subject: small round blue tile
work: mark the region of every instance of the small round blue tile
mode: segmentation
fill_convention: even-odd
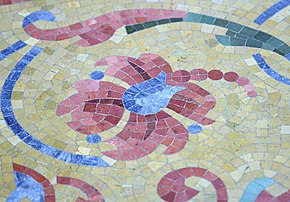
[[[188,131],[192,134],[197,134],[201,132],[202,131],[202,127],[197,124],[192,124],[194,125],[190,125],[188,128]]]
[[[102,141],[101,137],[97,134],[92,134],[94,135],[90,135],[86,137],[87,142],[94,144],[96,144]]]
[[[90,76],[93,80],[100,80],[104,78],[104,73],[100,71],[95,71],[91,73]]]

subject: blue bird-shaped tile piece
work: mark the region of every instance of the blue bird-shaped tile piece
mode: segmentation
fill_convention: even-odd
[[[167,106],[170,100],[175,93],[186,88],[179,86],[171,86],[166,84],[166,75],[163,71],[156,77],[134,85],[127,89],[124,94],[122,99],[124,105],[126,109],[137,114],[147,115],[151,114],[155,114],[160,111]]]

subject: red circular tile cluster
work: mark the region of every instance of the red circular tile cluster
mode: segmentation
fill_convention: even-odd
[[[190,72],[191,76],[191,79],[199,81],[204,80],[208,78],[208,74],[206,70],[202,69],[194,69]]]
[[[177,82],[186,82],[190,80],[190,73],[188,71],[184,70],[180,70],[173,72],[172,77],[173,80]]]
[[[219,80],[223,78],[223,73],[219,70],[211,70],[210,72],[209,70],[208,76],[210,79],[215,80]]]
[[[233,72],[228,72],[224,74],[224,79],[229,82],[233,82],[237,81],[239,77],[237,73]]]

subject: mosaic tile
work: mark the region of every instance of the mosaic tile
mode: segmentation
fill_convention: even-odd
[[[0,0],[0,6],[13,4],[25,2],[29,1],[31,0]]]
[[[255,59],[257,63],[263,71],[271,77],[278,81],[287,85],[290,85],[290,79],[281,75],[271,68],[266,62],[263,58],[261,54],[254,54],[253,57]]]
[[[0,81],[1,85],[0,146],[0,201],[190,201],[289,201],[289,140],[289,72],[287,68],[290,58],[288,19],[289,1],[264,2],[241,0],[232,2],[220,0],[188,1],[181,3],[177,1],[98,1],[47,2],[41,0],[19,4],[0,6]]]
[[[290,4],[289,0],[280,0],[280,1],[276,3],[270,7],[258,16],[258,17],[253,21],[259,25],[261,25],[265,22],[270,18],[283,9],[290,5]]]
[[[20,40],[18,41],[5,49],[1,51],[0,52],[0,61],[5,59],[5,58],[21,49],[27,45],[26,43]]]

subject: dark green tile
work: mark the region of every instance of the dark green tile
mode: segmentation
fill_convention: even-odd
[[[214,23],[214,25],[221,26],[222,27],[226,27],[229,23],[229,21],[227,20],[217,18]]]
[[[130,34],[136,32],[136,28],[135,30],[134,26],[127,26],[125,27],[126,29],[127,34]]]
[[[246,36],[241,34],[236,34],[235,37],[244,39],[248,39],[250,38]]]
[[[257,33],[258,31],[254,29],[248,27],[244,27],[240,32],[240,34],[242,34],[249,37],[250,38],[254,37]]]
[[[279,47],[280,45],[284,43],[284,42],[276,38],[273,37],[271,38],[267,41],[267,44],[269,44],[275,47]]]
[[[268,34],[261,31],[257,31],[259,32],[253,37],[256,39],[260,41],[265,42],[269,40],[272,36]]]
[[[230,30],[229,29],[226,33],[227,36],[235,36],[237,33]]]
[[[147,28],[153,27],[157,25],[157,22],[155,21],[151,21],[143,23],[143,25],[146,29]]]
[[[246,44],[246,40],[244,39],[237,38],[235,37],[231,37],[230,40],[230,44],[233,46],[244,46]]]
[[[157,22],[159,25],[164,24],[170,23],[170,20],[168,19],[160,19],[162,20],[158,20]]]
[[[290,53],[290,47],[286,44],[285,43],[279,47],[278,50],[286,54]]]
[[[203,15],[202,20],[201,18],[201,23],[209,24],[213,24],[216,19],[216,18],[209,16]]]
[[[266,43],[263,43],[262,45],[262,49],[273,51],[275,48],[272,46]]]
[[[183,18],[170,18],[170,21],[173,22],[182,22],[183,20]]]
[[[275,48],[276,49],[272,50],[280,55],[285,56],[286,54]]]
[[[215,36],[218,42],[225,46],[230,46],[231,45],[230,42],[230,37],[229,36],[217,35]]]
[[[262,46],[262,42],[260,41],[258,41],[254,39],[248,39],[246,43],[246,46],[251,47],[261,48]]]
[[[202,15],[193,13],[188,13],[188,16],[182,20],[185,22],[195,22],[200,23],[202,18]]]
[[[236,32],[240,32],[240,30],[244,27],[241,25],[233,22],[229,22],[229,24],[225,27],[228,28],[228,29]]]
[[[137,25],[133,25],[136,30],[139,31],[145,29],[145,27],[141,24],[135,24]]]

